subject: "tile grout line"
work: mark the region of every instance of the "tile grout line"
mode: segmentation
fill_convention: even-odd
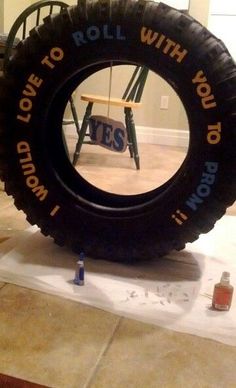
[[[9,283],[2,283],[4,284],[0,285],[0,293],[1,291],[1,290]]]
[[[123,319],[122,315],[118,320],[112,332],[110,337],[109,337],[108,341],[103,347],[100,353],[94,366],[91,371],[91,372],[88,377],[87,380],[84,385],[83,388],[87,388],[91,387],[91,384],[99,369],[100,364],[103,357],[104,357],[113,341],[115,335],[120,326],[121,323]]]

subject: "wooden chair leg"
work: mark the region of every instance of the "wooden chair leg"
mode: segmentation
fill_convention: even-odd
[[[73,119],[74,123],[75,123],[76,129],[78,135],[79,137],[80,129],[79,122],[77,113],[74,103],[72,95],[69,100],[70,105]]]
[[[138,152],[138,148],[136,134],[135,124],[133,118],[133,113],[131,108],[125,108],[125,114],[126,122],[128,137],[130,136],[131,142],[132,151],[136,166],[136,167],[139,171],[140,167],[140,161]]]
[[[81,149],[84,139],[88,125],[89,119],[91,115],[93,104],[92,102],[89,102],[87,106],[85,114],[83,120],[81,128],[79,132],[79,137],[77,142],[75,151],[73,159],[73,165],[75,166],[79,158]]]
[[[128,142],[128,146],[131,159],[132,157],[133,159],[133,152],[132,135],[130,129],[129,121],[128,116],[126,113],[126,107],[124,110],[125,115],[125,119],[127,134]]]

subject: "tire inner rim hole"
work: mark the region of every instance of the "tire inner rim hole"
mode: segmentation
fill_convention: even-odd
[[[76,125],[72,111],[71,100],[67,103],[63,119],[63,131],[65,150],[71,163],[80,176],[93,186],[109,193],[121,195],[134,195],[146,193],[158,188],[170,180],[181,166],[188,152],[189,128],[186,112],[180,99],[172,87],[158,75],[149,70],[147,78],[145,83],[140,105],[132,108],[140,165],[140,169],[137,168],[137,160],[131,156],[133,137],[129,138],[125,117],[124,106],[113,106],[114,99],[122,97],[135,69],[134,65],[120,65],[115,67],[111,66],[96,72],[83,81],[73,92],[72,97],[78,120],[79,127]],[[100,102],[93,102],[91,114],[84,139],[75,164],[75,157],[76,145],[78,141],[78,129],[81,136],[82,125],[91,96],[96,96]],[[88,144],[92,138],[94,144]],[[127,146],[124,152],[126,142]]]

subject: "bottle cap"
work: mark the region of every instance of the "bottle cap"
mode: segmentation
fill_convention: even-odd
[[[230,277],[230,272],[224,271],[222,274],[222,276],[226,277]]]
[[[221,278],[221,282],[229,283],[230,281],[230,273],[226,271],[225,270],[222,274]]]

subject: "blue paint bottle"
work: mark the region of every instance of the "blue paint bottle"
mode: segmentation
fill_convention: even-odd
[[[74,280],[74,284],[81,286],[85,285],[84,284],[84,262],[85,256],[83,252],[81,252],[79,256],[79,259],[76,265],[76,271]]]

